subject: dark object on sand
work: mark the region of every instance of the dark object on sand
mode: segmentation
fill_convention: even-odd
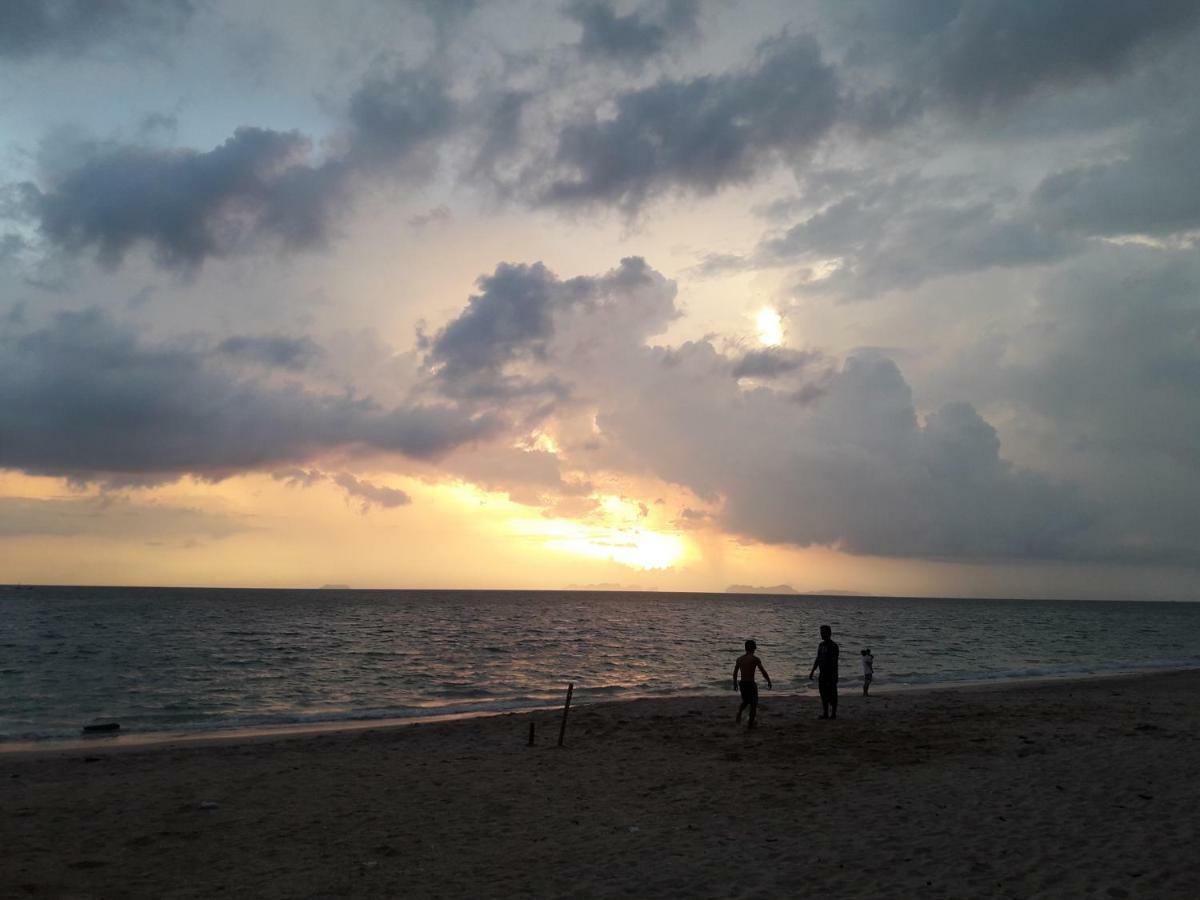
[[[119,731],[120,727],[119,723],[115,722],[104,722],[102,723],[96,723],[83,726],[82,730],[84,734],[99,733],[110,733]]]
[[[564,742],[567,717],[569,711],[573,690],[573,682],[569,684],[563,711],[558,742],[558,746],[563,746]]]
[[[532,720],[529,724],[528,746],[534,746],[535,740],[535,724]]]

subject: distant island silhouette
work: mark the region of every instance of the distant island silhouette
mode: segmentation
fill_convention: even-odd
[[[325,590],[347,590],[351,589],[350,584],[332,583],[330,584],[324,584],[318,589]]]

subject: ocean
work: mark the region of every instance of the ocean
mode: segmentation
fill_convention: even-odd
[[[810,690],[806,679],[823,624],[830,624],[842,650],[841,678],[845,690],[860,686],[859,650],[869,646],[875,655],[875,688],[1200,666],[1200,604],[680,594],[613,592],[267,590],[146,588],[0,587],[0,743],[77,738],[84,723],[119,721],[122,733],[180,732],[515,710],[560,703],[568,682],[574,682],[576,702],[730,691],[731,668],[746,638],[754,638],[777,691]]]

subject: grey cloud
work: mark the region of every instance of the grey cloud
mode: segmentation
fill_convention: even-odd
[[[281,335],[236,335],[223,340],[217,347],[218,352],[238,360],[296,371],[305,370],[321,355],[321,347],[308,337],[293,338]]]
[[[929,108],[943,108],[968,117],[1010,106],[1043,90],[1121,76],[1156,49],[1178,41],[1200,22],[1200,7],[1188,0],[1153,0],[1143,3],[1106,0],[937,0],[900,4],[838,1],[826,4],[826,9],[840,25],[849,47],[845,60],[852,67],[884,71],[886,84],[858,91],[851,99],[846,115],[871,130],[885,130],[910,120]]]
[[[453,213],[449,207],[443,204],[416,215],[412,216],[408,219],[408,224],[415,229],[422,229],[449,224],[454,218]]]
[[[350,100],[348,115],[351,128],[350,163],[354,168],[379,168],[393,174],[400,163],[411,166],[418,162],[426,168],[433,163],[429,156],[430,142],[446,135],[455,127],[458,111],[444,76],[432,69],[399,69],[386,76],[374,76],[366,79]]]
[[[661,0],[642,4],[629,13],[619,14],[609,0],[575,0],[567,6],[566,13],[583,27],[578,48],[584,57],[615,61],[638,66],[663,51],[671,42],[696,35],[700,7],[699,0]]]
[[[207,257],[231,254],[251,240],[270,236],[286,246],[313,246],[326,240],[331,207],[336,203],[340,178],[333,163],[312,167],[309,141],[297,132],[284,133],[258,128],[240,128],[224,144],[210,151],[162,150],[126,145],[102,145],[88,148],[81,164],[63,173],[53,173],[45,190],[25,184],[25,207],[38,221],[42,234],[52,243],[72,253],[94,248],[101,263],[115,267],[135,243],[147,242],[164,265],[188,268],[199,264]]]
[[[674,366],[625,367],[624,384],[612,384],[597,419],[608,438],[661,479],[684,485],[712,502],[722,501],[716,518],[721,527],[765,542],[835,546],[852,553],[905,557],[974,559],[1069,558],[1090,553],[1085,540],[1096,512],[1074,489],[1003,461],[994,430],[967,404],[949,405],[920,423],[914,411],[909,387],[892,361],[873,355],[852,357],[827,380],[821,397],[799,406],[785,393],[764,387],[744,392],[722,374],[722,359],[709,347],[698,345],[688,349]]]
[[[1039,559],[1094,558],[1103,552],[1090,542],[1099,510],[1073,486],[1015,466],[1001,456],[997,432],[967,403],[949,403],[921,422],[916,413],[909,386],[893,361],[876,352],[862,352],[837,365],[808,370],[818,356],[781,349],[754,356],[727,356],[705,340],[670,348],[645,344],[673,312],[674,289],[640,260],[635,273],[620,279],[639,288],[612,291],[606,302],[589,301],[596,279],[569,301],[555,292],[580,280],[561,281],[543,268],[503,267],[521,286],[521,316],[512,312],[512,292],[484,290],[446,332],[458,360],[502,376],[518,365],[525,379],[554,378],[572,386],[572,404],[558,407],[555,419],[566,455],[560,464],[585,473],[626,472],[683,486],[715,507],[714,521],[723,528],[764,542],[836,546],[852,553],[963,559]],[[738,368],[787,378],[785,384],[764,383],[750,389],[729,375]],[[502,470],[484,465],[494,480],[506,481]],[[607,317],[620,313],[626,320],[619,328]],[[634,303],[639,289],[653,295]]]
[[[1126,67],[1136,52],[1158,41],[1176,38],[1200,21],[1200,6],[1190,0],[1145,0],[1135,3],[1118,0],[973,0],[962,4],[956,17],[941,34],[932,57],[937,88],[964,109],[1004,103],[1030,93],[1043,84],[1065,84],[1093,77],[1110,77]]]
[[[1200,227],[1200,172],[1194,162],[1200,139],[1200,118],[1161,124],[1142,132],[1119,160],[1079,165],[1047,176],[1037,187],[1033,199],[1038,215],[1049,225],[1095,235],[1149,234],[1164,235]]]
[[[664,326],[676,314],[673,302],[674,286],[639,258],[625,258],[619,267],[600,277],[577,277],[562,282],[541,263],[530,265],[500,264],[492,275],[479,279],[480,293],[471,297],[465,310],[437,333],[430,345],[427,360],[444,387],[460,390],[469,386],[478,395],[498,392],[510,396],[524,392],[549,392],[561,398],[567,392],[563,381],[556,377],[532,378],[510,368],[546,360],[548,341],[560,333],[561,319],[577,311],[617,333],[626,328],[637,334]]]
[[[129,45],[137,45],[138,41],[164,37],[178,32],[192,15],[197,5],[193,0],[5,0],[0,6],[0,58],[23,59],[43,53],[51,53],[64,56],[79,53],[97,44],[110,40]]]
[[[284,482],[290,487],[308,488],[325,480],[327,476],[319,469],[306,469],[299,467],[291,467],[270,473],[275,480]]]
[[[447,136],[457,124],[457,111],[444,80],[432,70],[397,70],[389,76],[367,78],[349,101],[347,133],[339,149],[321,159],[315,158],[311,140],[300,133],[241,126],[226,142],[209,151],[52,139],[43,143],[42,154],[46,174],[40,186],[29,182],[7,185],[0,200],[0,217],[32,219],[48,243],[72,254],[92,250],[102,264],[115,267],[136,244],[148,244],[161,265],[191,271],[210,258],[230,256],[267,242],[291,251],[325,247],[360,175],[413,178],[428,175],[436,164],[433,142]]]
[[[402,490],[376,484],[359,478],[347,472],[330,474],[315,468],[290,467],[272,473],[273,478],[295,488],[309,488],[325,482],[331,482],[341,488],[349,498],[355,499],[361,502],[360,511],[365,515],[372,506],[387,509],[408,505],[412,502],[410,496]]]
[[[1200,567],[1200,408],[1195,401],[1200,391],[1200,269],[1193,249],[1167,250],[1140,246],[1103,244],[1049,271],[1022,299],[1020,312],[1009,311],[984,339],[960,349],[957,361],[937,378],[1005,413],[1005,440],[1018,458],[1032,460],[1051,476],[1071,479],[1101,511],[1087,542],[1115,561]]]
[[[412,502],[408,494],[401,490],[375,484],[357,478],[349,473],[343,472],[332,476],[332,480],[350,496],[361,501],[361,510],[364,514],[373,506],[389,509],[407,505]]]
[[[433,459],[458,445],[494,434],[501,425],[493,416],[472,417],[442,403],[385,408],[368,398],[315,392],[295,383],[276,386],[230,373],[227,367],[214,366],[206,353],[187,347],[145,344],[134,332],[94,312],[60,314],[47,328],[27,333],[8,332],[0,336],[0,467],[87,479],[114,475],[167,480],[188,472],[212,479],[251,469],[273,469],[329,452],[362,449]]]
[[[858,186],[781,233],[763,240],[754,259],[761,265],[836,262],[833,272],[801,276],[805,288],[835,291],[859,298],[898,288],[912,288],[932,278],[996,268],[1047,264],[1078,252],[1082,245],[1078,238],[1051,228],[1021,207],[999,206],[982,186],[963,179],[933,179],[909,176],[877,183],[868,176]]]
[[[615,114],[609,117],[594,112],[562,126],[550,165],[538,161],[527,174],[527,184],[540,204],[565,206],[608,203],[633,211],[654,195],[677,189],[706,195],[730,184],[748,181],[765,162],[779,155],[793,155],[809,148],[827,132],[837,117],[838,91],[834,69],[823,61],[816,41],[808,37],[782,37],[762,44],[754,65],[745,71],[685,80],[662,80],[652,86],[620,94],[614,98]]]
[[[786,348],[766,348],[748,351],[733,365],[732,373],[734,378],[760,378],[769,379],[801,370],[818,359],[819,355],[812,352],[799,351]]]

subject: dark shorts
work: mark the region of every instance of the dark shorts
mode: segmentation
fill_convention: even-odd
[[[836,701],[837,697],[837,682],[833,680],[825,680],[823,679],[819,681],[819,691],[821,699],[827,702],[832,701]]]
[[[739,685],[741,696],[744,703],[757,703],[759,695],[758,690],[758,686],[756,682],[750,682],[743,680]]]

